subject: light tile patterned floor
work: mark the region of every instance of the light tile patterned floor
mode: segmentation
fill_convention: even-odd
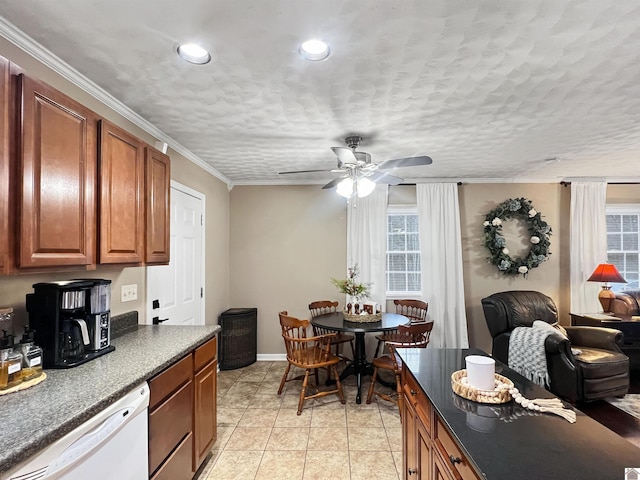
[[[360,406],[355,403],[356,390],[354,376],[347,377],[344,387],[346,405],[340,404],[336,394],[312,401],[307,401],[301,416],[296,415],[301,381],[288,382],[282,395],[277,395],[279,383],[286,367],[286,362],[257,362],[244,368],[218,372],[218,439],[198,480],[253,479],[284,480],[288,479],[307,480],[397,480],[401,478],[402,458],[401,428],[397,405],[378,399],[367,405],[364,401]],[[370,377],[364,377],[363,391],[365,399]]]

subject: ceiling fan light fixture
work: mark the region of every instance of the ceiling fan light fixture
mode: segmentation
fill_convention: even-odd
[[[365,197],[371,194],[375,188],[375,183],[368,178],[364,177],[357,180],[357,194],[359,198]]]
[[[195,43],[185,43],[178,46],[177,50],[177,54],[184,60],[190,63],[195,64],[201,65],[209,63],[211,60],[211,56],[209,52],[205,49],[199,45]]]
[[[346,178],[338,184],[336,188],[336,192],[340,195],[346,198],[350,198],[353,193],[354,181],[350,178]]]
[[[304,42],[299,46],[299,52],[301,56],[305,59],[309,61],[322,61],[329,57],[330,53],[330,49],[328,45],[324,42],[316,39],[312,39]]]

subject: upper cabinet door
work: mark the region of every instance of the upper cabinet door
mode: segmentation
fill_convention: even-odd
[[[99,182],[100,187],[99,200],[100,221],[99,226],[99,264],[140,263],[144,261],[144,242],[145,222],[143,193],[145,184],[144,145],[140,140],[105,120],[100,120]]]
[[[10,130],[9,113],[9,62],[0,56],[0,274],[7,273],[9,248],[9,152],[9,134]]]
[[[168,264],[170,259],[170,250],[169,246],[170,238],[170,157],[153,148],[146,147],[145,173],[146,191],[146,263],[161,263]]]
[[[21,73],[19,79],[22,102],[20,124],[21,152],[20,179],[18,186],[18,241],[17,266],[23,268],[81,265],[95,264],[95,199],[97,118],[93,112],[54,89]]]

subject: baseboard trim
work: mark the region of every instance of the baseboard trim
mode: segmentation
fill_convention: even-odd
[[[257,361],[286,361],[286,354],[257,354]]]

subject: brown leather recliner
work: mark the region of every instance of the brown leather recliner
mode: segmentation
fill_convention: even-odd
[[[568,339],[555,335],[551,335],[545,339],[545,346],[550,383],[549,390],[556,395],[571,402],[583,402],[627,394],[629,387],[629,358],[620,351],[623,336],[621,332],[614,329],[595,327],[565,327]],[[533,291],[507,291],[494,294],[481,300],[488,327],[493,339],[493,357],[508,365],[509,338],[513,329],[517,327],[531,327],[535,320],[541,320],[551,324],[558,323],[557,309],[553,299],[539,292]],[[581,353],[573,356],[571,348],[579,349]]]
[[[611,312],[617,315],[630,316],[635,316],[640,315],[640,290],[628,290],[620,293],[617,293],[611,304]]]

